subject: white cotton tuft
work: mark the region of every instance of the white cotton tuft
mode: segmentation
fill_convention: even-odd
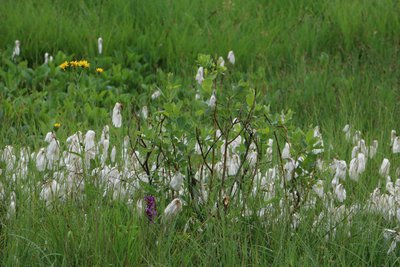
[[[208,105],[210,107],[213,109],[215,108],[217,99],[216,98],[215,94],[213,93],[211,97],[210,98]]]
[[[379,173],[382,177],[387,177],[389,175],[390,167],[390,163],[388,159],[386,158],[384,158],[380,168]]]
[[[335,172],[334,177],[332,181],[332,184],[335,188],[338,183],[340,179],[345,180],[346,176],[347,166],[346,161],[342,160],[338,160],[334,159],[334,161],[331,166],[331,167]]]
[[[398,136],[396,136],[393,141],[392,152],[396,154],[396,153],[400,153],[400,140]]]
[[[60,152],[59,143],[57,139],[56,139],[54,135],[53,136],[53,137],[49,144],[47,148],[46,155],[46,157],[48,161],[48,167],[49,169],[53,169],[55,166],[55,162],[56,164],[59,159]]]
[[[366,163],[365,159],[365,155],[362,153],[358,153],[357,157],[352,159],[350,163],[349,171],[349,175],[352,180],[357,181],[358,181],[359,175],[365,171]]]
[[[282,151],[282,159],[289,159],[291,158],[290,149],[290,144],[286,142],[283,150]]]
[[[323,198],[324,194],[324,185],[322,180],[318,180],[313,186],[313,191],[321,198]]]
[[[220,67],[224,67],[225,66],[225,62],[223,58],[224,57],[219,57],[217,62]]]
[[[183,184],[184,178],[183,174],[179,173],[181,172],[176,172],[178,173],[175,173],[171,180],[170,185],[170,186],[174,191],[179,192],[181,189]]]
[[[343,185],[342,184],[338,184],[335,189],[335,194],[339,202],[343,202],[346,198],[346,191]]]
[[[122,108],[122,104],[117,102],[114,107],[112,117],[112,121],[113,125],[117,128],[120,128],[122,125],[122,117],[121,112]]]
[[[147,106],[143,106],[142,109],[142,114],[144,119],[147,120],[148,116],[148,107]]]
[[[391,147],[393,145],[394,141],[397,136],[397,134],[395,130],[392,130],[391,133],[391,143],[390,141]]]
[[[85,136],[84,140],[85,162],[89,168],[90,164],[90,160],[95,158],[96,153],[95,140],[95,132],[92,130],[88,130]]]
[[[161,94],[161,91],[160,90],[156,90],[151,96],[152,100],[154,100],[158,98]]]
[[[176,199],[172,200],[170,204],[166,207],[164,211],[164,215],[166,219],[172,218],[172,217],[177,215],[182,209],[182,201],[178,198],[174,198]]]
[[[103,50],[103,40],[100,36],[98,39],[98,51],[99,55],[101,55]]]
[[[227,57],[229,62],[233,65],[235,64],[235,56],[233,51],[229,51],[228,55]]]
[[[235,152],[232,156],[228,157],[227,162],[227,168],[228,174],[229,176],[233,176],[237,175],[238,172],[240,167],[241,162],[240,159],[239,154],[238,156]]]
[[[196,78],[195,78],[199,85],[201,85],[204,80],[204,69],[203,67],[199,67],[196,75]]]
[[[48,64],[49,62],[49,54],[47,51],[44,56],[44,64]]]
[[[110,157],[112,163],[115,163],[116,157],[116,148],[117,147],[113,146]]]
[[[45,148],[41,148],[37,154],[36,157],[36,166],[39,171],[43,171],[45,170],[47,165],[46,152]]]
[[[293,177],[294,175],[295,165],[294,160],[289,160],[289,161],[285,163],[284,168],[284,173],[286,181],[290,181]]]
[[[271,139],[268,140],[266,155],[266,160],[269,162],[271,162],[273,157],[273,140]]]
[[[16,39],[14,48],[12,56],[13,61],[17,56],[21,55],[20,54],[20,42],[21,41],[17,40]]]

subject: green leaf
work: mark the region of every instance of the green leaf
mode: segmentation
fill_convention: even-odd
[[[252,93],[251,91],[248,95],[247,93],[246,100],[247,105],[251,107],[252,106],[253,106],[255,98],[254,95],[253,91]]]

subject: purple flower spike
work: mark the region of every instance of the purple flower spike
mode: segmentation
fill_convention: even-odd
[[[154,220],[157,214],[156,208],[155,197],[150,195],[149,196],[145,196],[144,199],[146,203],[146,209],[145,211],[150,223],[154,223]]]

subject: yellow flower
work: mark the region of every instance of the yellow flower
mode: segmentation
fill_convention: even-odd
[[[70,63],[69,63],[71,67],[78,67],[79,66],[79,62],[77,61],[70,61]]]
[[[60,128],[61,124],[62,123],[54,123],[53,128],[53,129],[55,132]]]
[[[59,65],[60,68],[65,71],[66,69],[69,65],[70,64],[66,61]]]
[[[104,71],[103,68],[96,68],[96,72],[98,73],[102,73]]]
[[[90,65],[87,60],[82,60],[78,62],[79,66],[85,68],[89,68]]]

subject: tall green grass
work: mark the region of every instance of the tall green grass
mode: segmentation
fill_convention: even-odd
[[[339,115],[341,125],[348,121],[360,121],[359,128],[373,130],[382,123],[382,117],[393,127],[398,127],[398,121],[391,115],[399,112],[395,100],[399,99],[398,80],[398,64],[400,29],[398,14],[400,6],[396,1],[273,1],[262,3],[258,1],[203,1],[199,2],[175,1],[47,1],[16,1],[3,0],[0,12],[3,25],[0,30],[0,48],[11,50],[15,39],[20,39],[22,46],[22,57],[28,60],[29,65],[34,66],[42,63],[44,52],[55,53],[60,50],[77,58],[94,57],[97,53],[97,37],[102,36],[104,40],[104,54],[114,56],[117,51],[126,51],[129,47],[143,56],[143,60],[149,64],[154,71],[158,68],[175,73],[182,78],[186,86],[193,85],[194,70],[193,63],[199,53],[226,56],[229,50],[234,50],[237,58],[236,69],[250,74],[255,72],[257,78],[251,77],[258,87],[265,89],[266,96],[277,110],[288,107],[298,112],[299,121],[308,124],[318,120],[319,124],[337,122],[335,116]],[[361,121],[361,116],[371,119]]]

